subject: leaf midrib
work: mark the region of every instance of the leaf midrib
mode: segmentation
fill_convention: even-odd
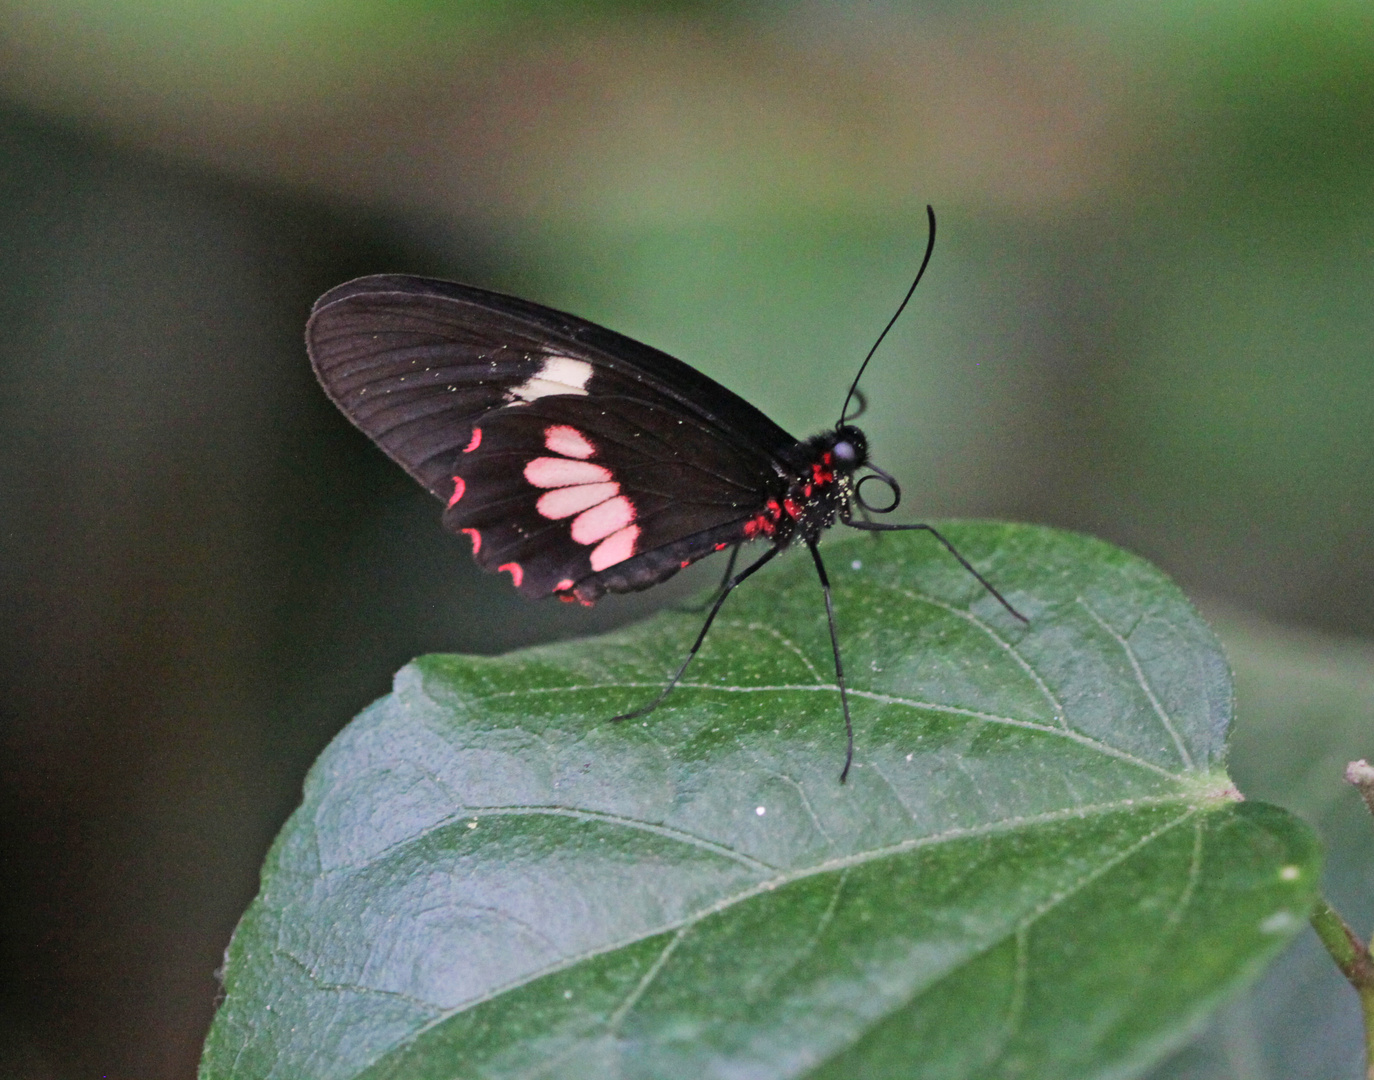
[[[880,704],[898,705],[920,711],[934,712],[1019,728],[1076,742],[1106,757],[1112,757],[1180,783],[1186,783],[1190,775],[1198,775],[1194,769],[1177,773],[1069,727],[1032,720],[1023,720],[942,703],[921,701],[878,692],[846,687],[850,698],[862,698]],[[466,697],[466,702],[472,704],[498,699],[538,695],[628,689],[662,690],[662,682],[621,681],[610,683],[592,683],[555,687],[538,687],[522,688]],[[674,688],[723,693],[839,692],[836,684],[779,684],[740,686],[683,681],[679,681]]]

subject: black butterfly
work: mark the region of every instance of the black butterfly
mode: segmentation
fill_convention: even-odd
[[[740,397],[675,358],[592,323],[527,301],[460,284],[401,275],[369,276],[335,287],[316,301],[305,338],[320,383],[343,413],[444,504],[443,525],[470,538],[475,559],[487,571],[508,573],[522,595],[592,603],[608,592],[642,591],[716,551],[732,550],[727,572],[700,633],[681,667],[652,703],[615,719],[641,716],[657,707],[683,674],[729,592],[792,543],[805,543],[815,563],[824,594],[847,733],[846,777],[853,757],[853,736],[828,579],[816,542],[837,521],[866,530],[922,529],[931,532],[1014,616],[1023,617],[930,525],[877,524],[853,512],[890,513],[901,499],[896,480],[869,463],[865,435],[847,419],[860,375],[913,293],[933,251],[935,220],[929,209],[930,240],[916,281],[860,368],[835,428],[800,442]],[[876,508],[863,500],[859,488],[877,478],[893,489],[890,504]],[[737,549],[753,539],[769,545],[760,558],[734,574]]]

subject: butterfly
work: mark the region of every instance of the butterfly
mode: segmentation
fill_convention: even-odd
[[[1019,620],[1025,618],[931,525],[874,523],[869,516],[891,513],[901,501],[897,481],[870,462],[866,437],[852,421],[865,367],[913,294],[934,251],[935,217],[928,207],[929,241],[917,278],[859,369],[834,428],[798,441],[751,404],[680,360],[581,318],[496,292],[439,280],[392,274],[359,278],[324,293],[312,310],[305,337],[313,368],[328,395],[348,418],[444,505],[443,526],[470,541],[474,559],[486,571],[507,574],[520,594],[592,604],[604,595],[650,588],[707,556],[729,549],[731,558],[703,626],[683,663],[654,700],[616,720],[647,715],[666,698],[700,648],[731,591],[791,545],[808,548],[822,584],[847,738],[843,783],[853,762],[854,738],[829,581],[816,541],[837,522],[868,531],[927,530]],[[892,498],[880,507],[865,501],[860,488],[871,479],[888,484]],[[765,546],[762,554],[738,573],[734,569],[739,549],[756,540]]]

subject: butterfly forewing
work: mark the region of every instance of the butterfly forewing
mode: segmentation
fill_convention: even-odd
[[[517,350],[453,316],[447,305],[393,290],[364,292],[356,281],[333,290],[318,301],[307,329],[307,345],[316,373],[329,395],[351,420],[436,496],[443,496],[453,454],[468,442],[472,418],[503,404],[504,388],[527,379],[541,363],[531,341],[529,349]]]
[[[590,601],[602,592],[645,588],[715,549],[743,538],[743,526],[781,481],[796,440],[742,399],[670,356],[573,316],[467,286],[400,276],[381,276],[347,283],[319,299],[306,334],[315,370],[330,396],[357,425],[445,504],[445,526],[468,536],[483,568],[507,572],[525,595],[572,594]]]

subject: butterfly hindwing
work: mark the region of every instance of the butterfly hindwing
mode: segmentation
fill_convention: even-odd
[[[444,519],[446,527],[469,536],[478,562],[489,570],[507,570],[524,593],[538,596],[579,585],[579,595],[647,587],[713,550],[722,539],[737,540],[755,510],[767,462],[715,437],[709,428],[638,399],[617,401],[615,410],[600,408],[572,396],[552,396],[526,406],[498,408],[479,420],[469,444],[455,464]],[[600,582],[582,584],[593,574]]]
[[[744,537],[744,525],[779,481],[779,461],[797,441],[742,399],[674,358],[591,323],[514,298],[454,284],[400,276],[379,276],[342,285],[319,299],[306,336],[314,367],[330,396],[350,418],[446,505],[444,525],[469,537],[478,563],[488,570],[508,572],[521,592],[534,597],[576,588],[579,598],[646,587],[710,552]]]

